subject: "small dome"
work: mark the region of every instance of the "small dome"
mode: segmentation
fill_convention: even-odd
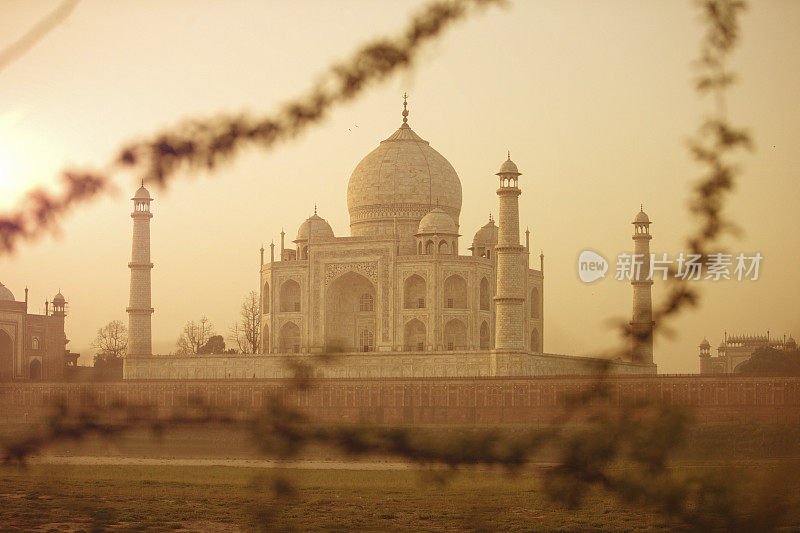
[[[710,344],[708,340],[705,337],[701,343],[700,343],[699,347],[702,348],[710,348]]]
[[[15,301],[15,298],[12,292],[7,288],[0,282],[0,301]]]
[[[501,166],[499,171],[496,175],[505,174],[514,174],[519,175],[521,174],[518,169],[517,165],[510,159],[510,153],[508,158]]]
[[[639,210],[641,211],[635,216],[634,223],[644,223],[649,224],[650,222],[649,218],[646,213],[643,212],[643,210]]]
[[[320,217],[316,213],[304,221],[299,228],[295,242],[300,241],[305,241],[309,240],[309,235],[311,239],[323,239],[332,238],[335,236],[333,230],[326,220]]]
[[[151,200],[151,197],[148,190],[142,185],[136,192],[134,198],[132,199],[137,200]]]
[[[719,344],[718,349],[720,350],[724,350],[726,347],[726,343],[723,341]]]
[[[455,223],[450,215],[440,208],[437,207],[432,210],[421,219],[418,228],[418,234],[457,234],[457,229]]]
[[[797,344],[794,338],[790,335],[786,342],[787,345],[793,346],[797,346]]]
[[[493,219],[490,219],[489,222],[479,229],[476,233],[473,239],[473,246],[482,246],[487,247],[496,245],[498,242],[499,231],[497,226],[495,224]]]
[[[65,298],[61,292],[59,291],[55,296],[53,299],[53,303],[58,304],[62,304],[66,302]]]

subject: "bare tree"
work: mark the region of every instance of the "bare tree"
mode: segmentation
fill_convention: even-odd
[[[228,336],[228,341],[231,345],[236,344],[240,353],[244,353],[253,354],[258,352],[260,343],[260,314],[259,297],[257,292],[253,290],[248,293],[242,302],[240,310],[240,319],[230,328]]]
[[[110,361],[120,359],[125,355],[128,343],[128,334],[127,329],[123,322],[119,320],[115,320],[110,322],[98,330],[96,336],[90,346],[96,350],[94,358],[94,363]]]
[[[237,346],[230,349],[238,353],[245,353],[247,344],[243,330],[242,330],[240,322],[235,322],[229,329],[227,337],[227,342],[232,346]]]
[[[175,353],[178,355],[189,355],[198,354],[201,349],[215,333],[213,325],[204,314],[197,322],[191,321],[186,323],[181,334],[176,343],[177,349]]]

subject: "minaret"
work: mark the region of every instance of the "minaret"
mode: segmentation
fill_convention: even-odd
[[[516,165],[511,161],[509,152],[508,160],[503,163],[497,175],[500,180],[500,187],[497,191],[499,199],[498,232],[498,243],[495,248],[497,260],[497,288],[496,293],[495,348],[499,350],[524,350],[524,299],[523,255],[525,248],[519,242],[519,213],[518,198],[522,191],[518,187],[518,176],[521,175]]]
[[[152,355],[151,323],[151,316],[154,310],[151,306],[151,270],[154,266],[150,261],[150,220],[153,216],[150,210],[150,204],[152,200],[148,191],[142,184],[132,199],[134,203],[134,210],[131,214],[133,221],[132,254],[129,266],[131,273],[129,306],[127,310],[129,316],[128,339],[128,356]]]
[[[633,308],[631,325],[632,341],[632,348],[631,357],[633,362],[653,364],[653,332],[654,324],[652,314],[651,288],[654,282],[650,279],[650,241],[652,237],[649,230],[650,222],[648,217],[640,207],[640,211],[636,216],[633,222],[634,227],[633,242],[634,240],[633,272],[631,283],[633,287]]]

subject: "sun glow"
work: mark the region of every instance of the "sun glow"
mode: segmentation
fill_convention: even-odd
[[[20,161],[15,160],[15,145],[13,132],[16,124],[24,114],[23,110],[19,109],[0,114],[0,208],[7,208],[15,204],[23,195],[28,185],[21,175]]]
[[[11,167],[11,159],[9,155],[1,132],[0,133],[0,207],[8,207],[14,204],[18,200],[22,193],[23,187],[19,180],[13,179],[13,171]]]
[[[11,179],[11,173],[9,168],[8,159],[3,146],[0,144],[0,198],[2,198],[1,202],[6,204],[7,197],[15,191],[15,186]]]

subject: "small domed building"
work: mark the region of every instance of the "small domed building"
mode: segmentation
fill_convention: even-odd
[[[278,255],[274,251],[261,270],[262,332],[263,353],[374,352],[443,352],[485,350],[495,348],[495,288],[497,284],[497,260],[498,228],[492,219],[476,232],[466,255],[460,255],[462,188],[460,178],[450,162],[408,126],[408,111],[404,110],[402,125],[357,164],[347,186],[347,202],[350,218],[350,236],[335,236],[332,228],[317,212],[301,224],[292,248],[287,248],[283,237]],[[520,317],[525,351],[541,352],[543,335],[543,271],[529,268],[529,250],[526,245],[519,253],[519,288],[524,294],[524,317]],[[519,171],[510,158],[501,165],[500,173]]]

